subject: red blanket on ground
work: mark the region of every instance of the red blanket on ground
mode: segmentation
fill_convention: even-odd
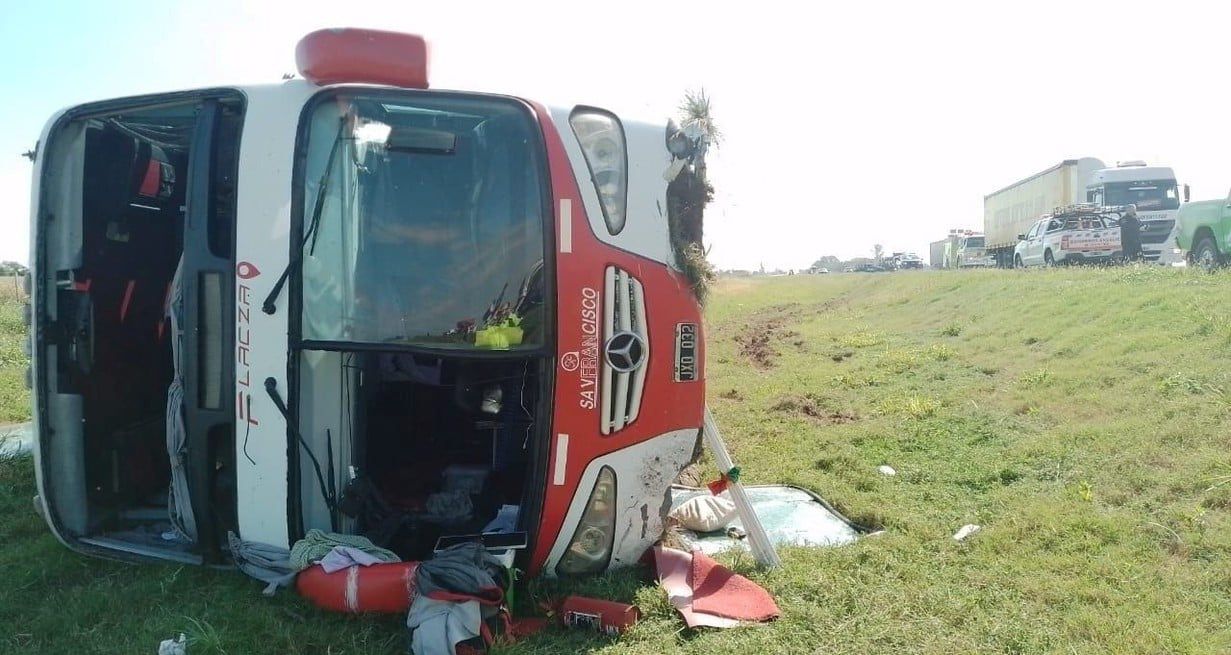
[[[774,600],[765,589],[744,577],[731,571],[700,551],[693,551],[692,556],[691,587],[693,591],[692,606],[694,612],[700,612],[743,621],[765,621],[778,617],[780,612]]]
[[[657,546],[653,550],[659,580],[667,592],[669,600],[677,609],[689,627],[703,626],[721,628],[733,627],[743,622],[769,621],[779,616],[780,611],[772,597],[760,586],[720,565],[700,551],[688,552]]]

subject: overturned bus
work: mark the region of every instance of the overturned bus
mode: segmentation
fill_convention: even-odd
[[[214,88],[92,102],[62,111],[49,120],[36,149],[32,207],[31,330],[37,505],[56,537],[73,550],[100,556],[213,564],[228,562],[228,537],[286,548],[313,528],[368,536],[407,559],[426,559],[443,537],[481,533],[498,515],[525,540],[517,563],[532,574],[580,575],[631,564],[660,536],[669,486],[697,452],[704,405],[704,353],[699,304],[681,257],[699,238],[704,137],[666,121],[642,121],[593,106],[547,107],[520,97],[428,89],[426,43],[417,37],[365,30],[324,30],[305,37],[296,54],[303,78],[274,85]]]

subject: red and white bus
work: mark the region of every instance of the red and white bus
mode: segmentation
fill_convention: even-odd
[[[57,538],[76,551],[110,557],[225,564],[229,537],[286,548],[312,528],[367,535],[409,559],[427,559],[439,537],[479,532],[504,508],[510,527],[528,536],[519,564],[533,574],[580,575],[631,564],[661,535],[669,486],[698,450],[704,405],[704,346],[699,305],[679,252],[700,228],[697,169],[706,144],[667,121],[648,121],[587,105],[548,107],[522,97],[428,89],[427,44],[419,37],[365,30],[324,30],[305,37],[296,54],[304,78],[271,85],[210,88],[92,102],[53,115],[38,142],[33,188],[31,300],[32,376],[40,509]]]

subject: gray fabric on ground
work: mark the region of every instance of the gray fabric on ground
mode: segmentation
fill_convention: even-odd
[[[310,529],[304,537],[293,545],[290,552],[290,561],[295,570],[301,570],[324,558],[337,546],[344,546],[354,548],[370,554],[385,562],[397,562],[402,561],[395,553],[377,546],[364,536],[331,533],[318,529]]]
[[[440,601],[418,596],[408,617],[407,625],[412,630],[411,647],[414,655],[456,655],[456,644],[480,635],[480,625],[482,620],[479,603],[475,601],[464,602]]]
[[[421,563],[416,572],[417,593],[409,612],[407,625],[412,631],[412,648],[415,655],[454,655],[456,643],[479,635],[484,609],[495,611],[490,607],[485,608],[476,601],[457,602],[430,598],[431,593],[442,591],[495,599],[504,597],[498,577],[503,566],[477,542],[467,542],[442,550],[431,559]]]
[[[289,586],[294,580],[298,570],[290,565],[290,553],[287,549],[261,543],[244,541],[232,532],[228,532],[228,543],[232,558],[238,568],[247,575],[268,584],[262,593],[267,596],[272,596],[280,586]]]
[[[421,597],[435,591],[447,591],[467,594],[478,595],[493,589],[501,589],[500,584],[495,577],[503,567],[498,560],[489,553],[477,542],[466,542],[442,550],[434,555],[432,559],[422,562],[416,572],[418,593]]]

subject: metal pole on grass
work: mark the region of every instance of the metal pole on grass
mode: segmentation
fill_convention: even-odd
[[[781,561],[751,504],[740,482],[732,481],[728,488],[746,532],[753,556],[762,567],[769,568],[781,567]],[[707,446],[712,452],[718,467],[722,472],[730,471],[734,465],[722,439],[711,411],[705,406],[703,433]]]

